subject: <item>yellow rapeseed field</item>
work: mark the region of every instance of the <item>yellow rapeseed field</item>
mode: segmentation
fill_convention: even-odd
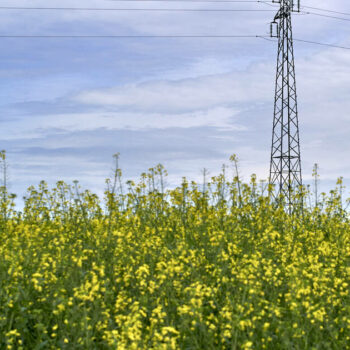
[[[283,206],[276,206],[253,176],[250,185],[241,184],[237,178],[229,180],[224,172],[206,184],[189,183],[184,179],[182,185],[172,190],[164,190],[165,171],[160,166],[143,175],[139,183],[128,182],[127,188],[122,188],[118,169],[115,180],[108,181],[104,202],[88,191],[79,190],[78,184],[70,186],[60,182],[50,191],[44,183],[29,189],[23,210],[16,212],[8,195],[2,205],[0,240],[0,349],[165,349],[350,349],[350,234],[349,217],[344,209],[339,189],[321,197],[316,206],[308,203],[309,193],[304,194],[304,207],[288,214]]]

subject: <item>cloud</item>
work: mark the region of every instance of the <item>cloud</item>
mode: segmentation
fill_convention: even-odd
[[[197,78],[184,79],[175,81],[153,81],[100,90],[87,91],[80,94],[73,100],[89,105],[95,105],[112,106],[122,108],[129,108],[133,110],[168,112],[176,112],[211,108],[226,105],[232,105],[236,103],[245,103],[252,100],[252,96],[254,96],[254,102],[264,102],[271,98],[271,94],[267,87],[271,87],[271,74],[267,71],[271,71],[271,65],[268,70],[265,65],[254,65],[250,70],[242,72],[204,76]]]
[[[26,117],[28,120],[19,124],[11,119],[3,122],[4,129],[0,134],[3,141],[21,139],[44,138],[48,133],[63,134],[77,131],[106,130],[148,130],[178,128],[188,128],[211,127],[224,130],[244,130],[247,128],[235,122],[235,117],[238,112],[231,108],[218,107],[212,109],[185,113],[171,114],[140,113],[120,112],[104,112],[104,111],[92,113],[59,114],[35,116]],[[11,133],[7,133],[6,130],[15,129]],[[18,124],[17,129],[13,128],[14,124]]]

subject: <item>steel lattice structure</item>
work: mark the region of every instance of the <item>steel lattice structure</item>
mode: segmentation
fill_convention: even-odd
[[[295,71],[291,15],[294,10],[293,5],[293,0],[279,0],[280,8],[271,25],[271,36],[278,37],[278,50],[276,80],[274,113],[271,154],[270,173],[269,181],[275,188],[274,193],[277,199],[282,194],[288,206],[294,205],[293,194],[296,188],[301,188],[302,182],[299,131],[296,88]],[[272,32],[276,26],[276,35]]]

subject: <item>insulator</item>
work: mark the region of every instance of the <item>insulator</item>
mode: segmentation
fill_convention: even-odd
[[[270,35],[272,38],[276,38],[279,37],[278,32],[278,23],[274,21],[272,23],[271,21],[270,28]]]

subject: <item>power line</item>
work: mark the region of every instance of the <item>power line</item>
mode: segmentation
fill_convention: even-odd
[[[331,44],[319,42],[307,40],[293,38],[295,39],[292,40],[305,43],[314,44],[318,45],[331,47],[336,48],[350,50],[350,47],[342,46],[334,44]]]
[[[306,8],[320,11],[332,13],[344,15],[346,15],[350,16],[350,13],[342,12],[326,9],[314,7],[306,6],[302,6],[302,8]]]
[[[168,11],[179,12],[270,12],[273,10],[251,9],[185,9],[181,8],[181,9],[157,8],[93,8],[71,7],[16,7],[0,6],[0,10],[42,10],[75,11],[163,11],[170,12]]]
[[[267,40],[271,42],[276,42],[276,40],[271,40],[270,36],[264,35],[0,35],[0,39],[67,39],[134,39],[132,38],[139,39],[182,39],[230,39],[239,38],[243,39],[248,38],[255,38]],[[350,50],[350,47],[307,40],[301,39],[293,38],[294,41],[325,46],[342,49]]]
[[[323,17],[335,19],[345,21],[350,21],[350,19],[347,18],[334,16],[323,14],[312,12],[307,11],[305,12],[301,12],[304,14],[313,15]]]
[[[64,11],[68,10],[77,11],[172,11],[181,12],[179,11],[200,12],[269,12],[273,10],[249,9],[180,9],[158,8],[94,8],[72,7],[24,7],[4,6],[0,6],[0,10],[60,10]],[[263,0],[108,0],[115,2],[132,2],[136,3],[151,2],[169,2],[212,3],[262,3],[271,6],[276,7],[275,5]],[[343,12],[308,6],[301,6],[305,8],[332,13],[350,16],[350,13]],[[340,17],[321,14],[309,11],[303,11],[302,14],[314,15],[324,17],[347,21],[350,19]]]
[[[275,10],[251,9],[190,9],[158,8],[94,8],[72,7],[18,7],[0,6],[0,10],[27,10],[31,11],[35,10],[54,11],[116,11],[135,11],[158,12],[270,12]],[[304,11],[300,14],[307,15],[312,15],[329,18],[346,21],[350,21],[350,19],[328,15],[308,11]],[[267,4],[265,1],[253,1],[256,2]],[[135,0],[124,0],[127,1],[137,1]],[[219,2],[215,0],[214,2]],[[140,0],[145,1],[147,0]]]
[[[0,10],[27,10],[31,11],[35,10],[58,11],[121,11],[135,11],[158,12],[270,12],[275,10],[251,9],[190,9],[158,8],[101,8],[67,7],[26,7],[0,6]],[[300,14],[307,15],[311,15],[335,19],[345,21],[350,21],[350,19],[307,11],[304,11]],[[257,0],[253,1],[243,1],[236,1],[239,2],[249,2],[262,3],[266,4],[271,5],[265,1],[261,1]],[[123,0],[126,1],[155,1],[153,0]],[[203,0],[182,0],[187,1],[198,2]],[[212,2],[220,2],[217,0],[205,0]],[[230,0],[220,0],[223,2],[233,2]],[[330,12],[339,13],[334,11],[326,10]],[[113,1],[121,1],[119,0],[110,0]],[[158,1],[165,1],[163,0],[155,0]],[[179,1],[177,0],[170,0],[173,1]]]
[[[0,35],[0,38],[43,38],[47,39],[54,38],[60,38],[67,39],[71,38],[73,39],[78,38],[76,39],[84,38],[88,39],[99,38],[113,39],[114,38],[118,39],[118,38],[122,39],[127,38],[214,38],[212,39],[221,38],[259,38],[270,37],[265,35],[264,36],[258,35]]]
[[[301,39],[293,38],[293,42],[294,41],[305,43],[318,45],[330,47],[335,48],[350,50],[350,47],[343,46],[334,44],[325,43],[314,41]],[[259,38],[272,42],[277,42],[277,40],[270,37],[263,36],[259,36]]]

